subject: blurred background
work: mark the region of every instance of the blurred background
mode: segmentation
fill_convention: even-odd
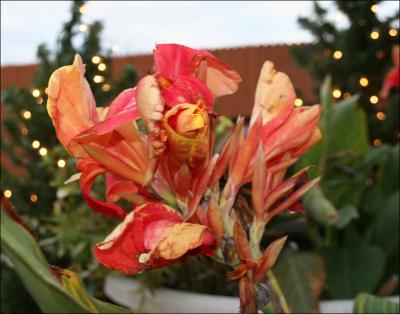
[[[152,70],[152,50],[157,43],[176,43],[207,50],[239,72],[243,81],[237,93],[218,100],[216,111],[228,119],[219,118],[220,133],[228,132],[239,115],[250,117],[255,88],[261,66],[266,59],[272,60],[278,70],[287,73],[292,80],[297,92],[296,107],[320,103],[325,107],[321,127],[325,137],[292,170],[304,165],[319,164],[313,175],[324,175],[321,184],[303,201],[307,214],[282,217],[272,224],[265,236],[265,241],[286,233],[290,234],[290,245],[276,270],[288,289],[295,284],[284,275],[291,259],[308,259],[308,266],[317,270],[313,275],[302,269],[295,270],[318,281],[317,287],[301,287],[309,294],[310,308],[320,299],[350,299],[363,291],[385,296],[399,294],[399,185],[399,58],[399,5],[397,1],[271,1],[267,2],[217,1],[176,2],[62,1],[1,1],[1,184],[3,197],[11,202],[33,230],[50,264],[71,269],[79,273],[91,294],[106,299],[102,289],[106,270],[98,265],[92,255],[91,246],[104,238],[117,222],[88,210],[77,183],[63,184],[75,171],[75,163],[58,143],[46,109],[48,79],[55,69],[71,63],[75,53],[79,53],[87,65],[86,76],[95,95],[98,106],[107,105],[122,90],[134,86],[140,77]],[[175,266],[141,276],[143,283],[150,287],[164,285],[187,290],[231,295],[235,289],[226,284],[221,266],[214,266],[214,271],[209,272],[211,260],[194,259],[185,266]],[[1,253],[1,313],[41,312],[24,288],[7,257]],[[101,199],[104,182],[96,182],[95,194]]]

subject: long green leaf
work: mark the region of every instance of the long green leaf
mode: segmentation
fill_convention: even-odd
[[[325,265],[327,273],[327,291],[332,298],[341,299],[354,298],[359,292],[372,292],[376,288],[383,273],[385,260],[384,252],[378,247],[369,246],[367,247],[355,247],[327,248],[320,251],[324,257]]]
[[[312,253],[286,253],[281,256],[274,268],[274,273],[279,283],[290,309],[294,313],[318,313],[318,300],[324,286],[325,278],[322,260],[319,255]]]
[[[392,302],[366,293],[359,293],[356,298],[353,309],[353,313],[399,313],[399,303]]]
[[[68,272],[69,276],[62,276],[62,283],[49,271],[49,266],[44,256],[35,240],[32,236],[26,229],[11,218],[2,207],[1,212],[1,240],[2,248],[7,256],[10,260],[25,286],[44,313],[132,313],[129,311],[117,306],[100,301],[92,297],[88,294],[72,272]]]

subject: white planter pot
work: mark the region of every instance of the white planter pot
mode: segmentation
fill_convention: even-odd
[[[128,308],[139,311],[142,313],[239,313],[239,298],[235,297],[221,296],[212,295],[188,292],[173,289],[163,288],[156,289],[154,294],[142,287],[138,281],[132,278],[110,275],[106,277],[104,289],[105,294],[112,300],[117,303]],[[352,313],[353,304],[353,300],[339,300],[337,301],[324,301],[320,302],[320,313]],[[398,302],[398,297],[391,297],[390,300]]]

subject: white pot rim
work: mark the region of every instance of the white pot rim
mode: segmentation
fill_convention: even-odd
[[[138,280],[134,278],[111,274],[106,277],[104,285],[104,293],[113,301],[121,305],[140,312],[153,313],[239,313],[239,298],[229,296],[215,295],[191,292],[168,288],[156,288],[153,294],[147,289],[143,288]],[[320,313],[352,313],[354,300],[344,300],[320,301]],[[399,296],[393,296],[386,299],[396,302],[399,302]]]

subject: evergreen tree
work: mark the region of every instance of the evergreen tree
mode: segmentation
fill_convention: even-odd
[[[111,79],[111,49],[105,50],[101,45],[102,24],[97,21],[89,25],[83,24],[84,1],[72,1],[70,19],[64,25],[58,38],[55,51],[50,51],[45,44],[40,45],[37,51],[38,67],[32,81],[32,89],[28,90],[13,86],[4,91],[1,98],[5,111],[2,127],[1,147],[4,154],[22,171],[23,175],[17,175],[2,163],[2,174],[1,185],[4,196],[10,198],[16,209],[24,217],[41,240],[42,247],[51,263],[83,273],[83,279],[90,277],[88,284],[90,291],[100,291],[101,271],[98,271],[90,249],[94,243],[99,242],[111,227],[112,221],[92,212],[84,202],[77,182],[65,186],[64,181],[76,172],[75,162],[58,142],[53,126],[46,109],[47,97],[46,90],[49,79],[53,71],[62,66],[71,64],[76,53],[80,54],[86,66],[86,77],[90,85],[98,106],[108,105],[115,96],[124,89],[134,86],[137,80],[137,75],[131,64],[126,67],[118,80]],[[16,275],[2,259],[2,293],[1,312],[11,312],[18,308],[20,312],[37,311]],[[25,298],[24,304],[15,296],[14,291],[19,291]]]
[[[136,73],[131,65],[125,68],[120,80],[114,81],[110,78],[111,70],[111,50],[106,51],[101,47],[100,40],[102,24],[96,21],[90,25],[83,24],[82,16],[84,1],[73,1],[70,20],[65,23],[60,35],[57,40],[57,48],[53,53],[43,44],[38,47],[37,56],[39,62],[37,71],[33,78],[31,91],[15,87],[8,88],[4,93],[2,101],[5,105],[4,131],[8,136],[1,138],[2,151],[18,166],[25,170],[25,176],[17,177],[6,169],[2,169],[2,188],[12,191],[12,201],[18,210],[25,212],[40,211],[49,212],[55,199],[56,189],[48,184],[53,177],[53,172],[58,169],[67,172],[63,166],[65,162],[60,162],[57,169],[58,160],[67,160],[67,155],[59,146],[51,121],[48,116],[45,105],[47,101],[46,89],[50,75],[55,69],[72,63],[76,53],[79,53],[86,64],[86,77],[90,84],[98,106],[107,105],[121,90],[135,85],[137,78]],[[81,39],[82,43],[78,48],[74,43],[77,39]]]
[[[310,45],[300,48],[296,47],[292,48],[292,53],[296,61],[307,69],[314,79],[316,91],[327,74],[331,75],[334,88],[334,98],[347,98],[356,93],[360,95],[358,103],[368,114],[370,139],[377,147],[382,142],[395,143],[398,139],[398,124],[399,118],[398,93],[391,98],[391,105],[382,106],[384,101],[378,98],[384,76],[391,66],[391,50],[393,45],[398,42],[399,30],[392,27],[393,22],[399,18],[399,11],[394,12],[392,16],[382,20],[378,19],[376,13],[379,9],[379,1],[335,1],[336,8],[349,20],[349,26],[341,30],[327,18],[328,10],[322,7],[318,2],[314,2],[314,14],[313,18],[305,17],[299,18],[298,22],[305,29],[311,32],[315,41]]]

